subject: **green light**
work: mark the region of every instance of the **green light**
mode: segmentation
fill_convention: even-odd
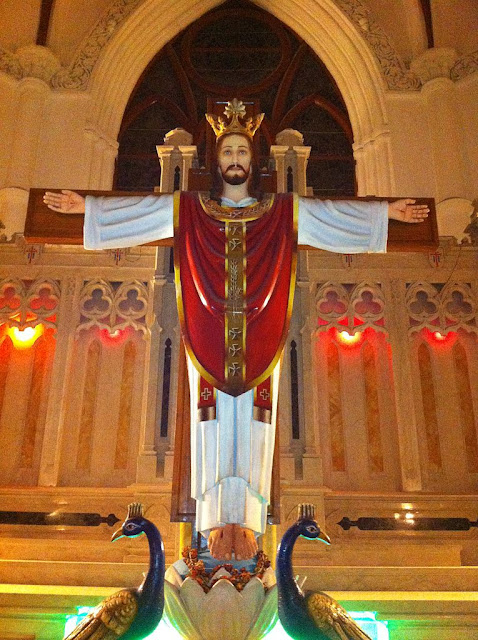
[[[163,618],[155,631],[143,640],[182,640],[182,636],[178,632],[173,629],[166,623],[165,618]],[[64,636],[66,636],[74,630],[84,617],[94,610],[94,607],[77,607],[77,614],[67,616],[65,625]]]
[[[380,621],[376,619],[377,613],[368,611],[360,612],[356,612],[350,611],[348,612],[366,633],[370,636],[372,640],[389,640],[388,626],[386,621]]]
[[[366,633],[370,636],[371,640],[389,640],[389,634],[386,622],[377,620],[375,612],[354,612],[350,611],[348,612]],[[166,623],[166,616],[161,621],[156,630],[143,640],[182,640],[182,636],[170,626]],[[95,607],[78,607],[75,615],[67,616],[65,627],[64,636],[72,632],[82,619],[92,611]],[[290,636],[286,633],[279,621],[266,636],[267,640],[290,640]]]
[[[376,619],[376,612],[352,612],[348,612],[365,632],[370,636],[371,640],[389,640],[389,633],[387,627],[387,623]],[[285,631],[279,621],[266,636],[267,640],[290,640],[290,636]]]

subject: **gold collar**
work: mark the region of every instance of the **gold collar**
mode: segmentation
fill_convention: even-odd
[[[199,192],[199,200],[204,211],[211,217],[217,220],[227,222],[235,221],[240,222],[252,221],[258,219],[265,213],[269,211],[274,201],[275,194],[266,194],[261,201],[244,207],[228,207],[219,205],[215,200],[212,200],[207,192]]]

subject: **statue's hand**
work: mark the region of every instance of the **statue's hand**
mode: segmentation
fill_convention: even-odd
[[[52,210],[60,213],[69,214],[85,213],[85,198],[77,193],[70,190],[62,190],[61,193],[50,192],[46,191],[43,197],[43,202]]]
[[[425,204],[419,205],[415,204],[416,200],[406,198],[408,199],[401,199],[388,204],[388,218],[397,220],[408,223],[419,223],[424,221],[428,217],[429,207]]]

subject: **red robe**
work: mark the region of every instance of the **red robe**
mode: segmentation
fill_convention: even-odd
[[[269,196],[257,204],[242,208],[222,207],[203,194],[192,192],[177,192],[175,196],[174,219],[174,249],[177,302],[181,329],[187,352],[198,371],[213,386],[233,396],[237,396],[258,385],[269,377],[280,357],[287,334],[292,310],[295,281],[297,246],[297,198],[292,194],[280,194]]]

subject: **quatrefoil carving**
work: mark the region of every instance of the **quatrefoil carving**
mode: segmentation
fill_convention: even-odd
[[[406,297],[407,307],[410,318],[411,330],[414,332],[424,327],[434,330],[438,327],[442,330],[455,330],[461,327],[470,330],[476,330],[477,301],[473,295],[470,286],[465,283],[450,283],[441,290],[441,285],[434,285],[430,283],[418,282],[409,286]]]
[[[333,326],[342,329],[346,325],[352,328],[356,326],[356,319],[359,318],[364,328],[368,326],[378,328],[377,322],[382,325],[384,302],[382,291],[378,284],[364,282],[354,285],[345,285],[333,283],[326,283],[318,289],[316,297],[316,305],[321,327],[326,328]]]
[[[80,294],[80,305],[81,317],[77,332],[94,326],[111,331],[131,327],[145,333],[147,332],[146,319],[149,301],[149,296],[147,284],[136,281],[130,281],[119,283],[114,283],[103,280],[94,280],[85,284]]]
[[[6,279],[0,282],[0,321],[19,326],[34,326],[40,322],[46,326],[52,327],[56,326],[56,311],[58,307],[60,298],[60,289],[57,281],[51,280],[34,280]]]

